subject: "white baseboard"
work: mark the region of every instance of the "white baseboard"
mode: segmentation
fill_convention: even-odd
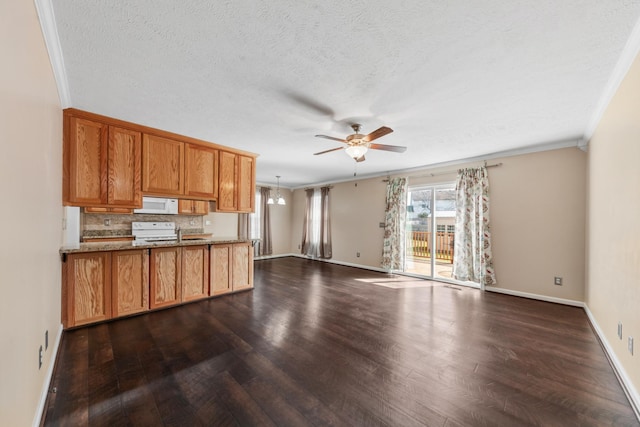
[[[60,324],[50,358],[49,363],[44,382],[42,387],[39,401],[32,425],[35,427],[40,427],[44,409],[48,395],[56,360],[63,331],[63,325]]]
[[[495,287],[488,286],[484,288],[487,291],[506,294],[509,295],[550,302],[555,303],[572,306],[581,307],[585,307],[584,303],[580,301],[573,300],[554,297],[530,293]]]
[[[269,259],[283,258],[285,257],[296,256],[293,254],[288,253],[289,254],[287,254],[266,255],[254,257],[254,261]]]
[[[384,273],[389,273],[389,271],[378,267],[374,267],[366,265],[362,265],[353,263],[338,261],[331,259],[325,259],[315,258],[307,256],[300,254],[290,254],[287,256],[291,256],[306,259],[323,262],[346,266],[351,267],[359,268]]]
[[[584,309],[605,351],[605,353],[610,362],[623,390],[628,398],[637,418],[640,422],[640,395],[627,374],[625,369],[617,357],[614,351],[587,305],[585,303]]]

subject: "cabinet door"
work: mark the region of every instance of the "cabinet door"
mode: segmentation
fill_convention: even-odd
[[[112,270],[111,274],[112,284],[112,312],[114,317],[132,314],[147,311],[149,308],[149,261],[148,250],[144,249],[137,250],[117,251],[112,252]]]
[[[66,301],[66,327],[81,325],[106,320],[111,317],[111,286],[110,268],[111,252],[92,252],[88,253],[69,254],[65,265],[66,271],[65,277]],[[65,317],[63,313],[63,323]]]
[[[120,128],[110,126],[109,131],[108,158],[108,201],[109,205],[118,205],[130,207],[142,207],[141,176],[141,133]]]
[[[218,195],[218,178],[217,174],[218,162],[218,151],[210,148],[185,143],[185,183],[184,194],[209,199],[216,199]]]
[[[193,205],[191,200],[182,199],[178,199],[178,213],[181,214],[191,214],[193,210]]]
[[[232,281],[232,287],[233,291],[251,288],[253,287],[253,249],[250,243],[238,243],[232,245],[232,271],[231,275]]]
[[[186,246],[182,247],[182,301],[188,301],[203,298],[209,296],[209,248],[205,245],[199,245],[197,246]]]
[[[143,192],[158,195],[181,195],[184,191],[184,143],[182,142],[147,134],[143,134],[143,139],[142,172],[142,184]]]
[[[231,292],[231,269],[232,245],[213,245],[211,248],[210,274],[211,282],[211,295],[218,295]]]
[[[198,215],[205,215],[209,213],[209,201],[193,200],[192,203],[192,213]]]
[[[150,271],[150,308],[156,308],[173,305],[177,304],[181,302],[181,266],[180,247],[169,247],[165,248],[151,248]]]
[[[217,210],[224,211],[235,211],[237,208],[236,193],[236,178],[237,174],[236,167],[236,159],[237,155],[229,152],[221,151],[219,153],[219,184],[217,206]]]
[[[238,158],[238,179],[236,188],[237,194],[237,210],[240,212],[253,212],[255,207],[255,159],[251,157],[239,155]]]
[[[68,203],[76,205],[103,205],[107,203],[107,173],[108,157],[107,144],[108,126],[100,123],[78,118],[70,117],[69,122],[68,137],[69,141],[68,148],[68,162],[69,171],[68,186]]]

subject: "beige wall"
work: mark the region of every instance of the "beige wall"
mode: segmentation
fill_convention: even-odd
[[[281,196],[285,199],[286,205],[279,205],[275,204],[270,206],[270,212],[272,235],[272,255],[280,255],[292,253],[290,244],[291,238],[291,226],[292,204],[292,191],[281,187],[280,192]]]
[[[62,114],[52,71],[33,2],[15,0],[0,2],[0,55],[2,62],[0,69],[0,140],[2,144],[0,191],[2,202],[1,218],[3,243],[0,247],[0,378],[0,426],[25,426],[33,424],[47,371],[52,363],[53,348],[60,326],[60,260],[58,253],[62,236],[62,215],[61,196]],[[38,370],[38,348],[44,344],[44,333],[49,330],[49,348],[44,354],[44,365]]]
[[[586,302],[607,340],[635,387],[636,399],[640,390],[640,223],[638,220],[640,209],[640,56],[635,61],[604,114],[589,144],[589,177],[587,234],[588,238]],[[634,357],[627,350],[627,336],[632,336],[636,339]],[[623,322],[623,340],[617,337],[617,321]]]
[[[502,162],[503,166],[489,169],[494,258],[498,287],[511,290],[557,298],[583,301],[584,289],[585,168],[587,155],[576,147],[496,159],[490,163]],[[381,263],[383,229],[378,226],[384,219],[386,185],[380,177],[360,181],[334,184],[331,194],[333,260],[379,268]],[[305,204],[304,190],[295,190],[294,195],[291,250],[297,254],[302,234],[302,221]],[[410,185],[451,183],[455,181],[455,173],[431,177],[430,174],[457,169],[449,167],[414,173],[409,178]],[[563,286],[552,285],[554,276],[563,276]],[[458,167],[476,166],[479,164],[466,164]],[[361,257],[355,256],[359,250]]]

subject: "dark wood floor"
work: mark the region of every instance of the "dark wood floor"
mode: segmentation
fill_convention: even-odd
[[[374,285],[394,278],[381,273],[295,258],[256,261],[254,290],[64,333],[50,393],[44,425],[141,426],[248,425],[453,426],[639,426],[582,309],[441,284],[419,288],[397,289]]]

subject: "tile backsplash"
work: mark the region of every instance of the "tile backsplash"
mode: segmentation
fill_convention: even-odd
[[[199,233],[203,233],[204,228],[203,221],[204,216],[192,215],[157,215],[135,214],[108,214],[86,213],[82,212],[80,221],[81,235],[83,237],[127,236],[131,235],[131,223],[135,221],[140,222],[175,222],[177,226],[186,234],[190,233],[194,234]]]

